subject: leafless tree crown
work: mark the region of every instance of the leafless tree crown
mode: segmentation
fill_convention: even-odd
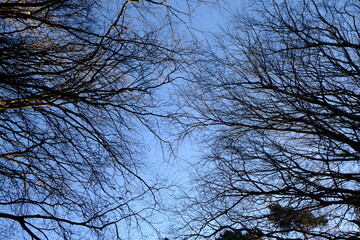
[[[153,107],[159,104],[153,94],[156,89],[174,79],[173,74],[183,66],[186,52],[177,39],[165,33],[171,33],[172,15],[182,14],[164,2],[148,1],[135,2],[121,1],[46,0],[42,1],[23,0],[9,0],[0,2],[0,185],[0,238],[5,239],[24,237],[35,239],[84,239],[101,238],[114,239],[126,233],[126,227],[146,219],[148,210],[156,206],[156,186],[150,185],[138,175],[136,158],[140,145],[136,137],[138,127],[152,128],[151,121],[156,117],[167,117],[153,112]],[[161,21],[155,18],[155,13],[162,17]],[[146,204],[139,203],[146,198]]]
[[[360,10],[359,1],[326,1],[304,0],[300,1],[255,1],[252,10],[247,15],[240,11],[219,39],[218,48],[198,61],[200,71],[195,75],[194,80],[188,87],[194,89],[193,94],[187,94],[187,100],[192,111],[188,111],[187,129],[199,129],[207,131],[206,140],[211,149],[201,164],[201,169],[209,169],[198,178],[199,193],[191,202],[192,211],[186,222],[196,237],[211,237],[226,229],[249,233],[255,229],[261,230],[264,239],[359,239],[360,221],[359,217],[360,181],[359,169],[360,151],[360,43]]]

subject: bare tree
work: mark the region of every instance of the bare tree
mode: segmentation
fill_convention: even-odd
[[[99,238],[114,239],[124,235],[127,226],[148,221],[147,217],[157,204],[156,196],[160,186],[153,185],[144,180],[138,171],[137,165],[142,162],[137,160],[141,145],[137,137],[145,127],[155,133],[152,123],[159,117],[168,117],[155,111],[154,107],[161,104],[154,94],[157,88],[176,79],[175,72],[182,68],[186,58],[187,49],[173,36],[163,34],[171,33],[172,21],[181,14],[163,1],[118,1],[46,0],[40,1],[24,0],[9,0],[0,2],[0,87],[0,219],[1,239],[19,239],[21,234],[28,239],[86,239]]]
[[[257,229],[261,231],[263,239],[358,239],[360,227],[359,215],[360,183],[359,165],[360,159],[360,20],[360,1],[320,1],[314,0],[286,1],[257,1],[252,10],[246,13],[238,13],[219,40],[218,48],[198,61],[199,70],[187,90],[193,88],[192,94],[187,94],[189,119],[184,120],[187,130],[198,129],[205,133],[204,138],[210,150],[204,150],[204,161],[199,163],[198,194],[187,207],[190,213],[184,218],[192,232],[189,236],[210,238],[227,229],[247,232]]]

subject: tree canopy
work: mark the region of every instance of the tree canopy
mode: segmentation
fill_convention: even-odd
[[[102,238],[113,239],[122,237],[127,227],[147,219],[148,211],[154,210],[157,203],[157,190],[161,187],[143,179],[137,167],[145,162],[139,161],[140,141],[137,137],[147,129],[156,133],[153,123],[156,118],[167,117],[154,111],[154,107],[161,104],[154,94],[156,89],[176,78],[173,74],[181,68],[186,58],[186,48],[180,44],[175,34],[166,37],[160,37],[172,31],[170,27],[176,10],[163,2],[145,1],[134,3],[128,1],[60,0],[28,1],[8,0],[0,3],[0,161],[0,238],[4,239],[24,237],[34,239],[81,239]],[[159,22],[155,15],[163,19]]]
[[[199,164],[197,183],[198,195],[189,197],[190,209],[186,223],[194,230],[190,236],[209,238],[216,236],[225,229],[236,229],[240,231],[259,229],[264,235],[264,239],[358,239],[360,224],[359,218],[360,180],[359,170],[360,150],[360,117],[360,84],[359,1],[320,1],[314,0],[286,1],[255,1],[249,12],[238,12],[218,39],[217,47],[212,47],[212,51],[204,50],[203,57],[198,58],[198,69],[184,94],[191,111],[187,111],[186,129],[200,129],[203,133],[205,145],[210,150],[204,150],[204,159]]]
[[[159,199],[168,197],[159,193],[165,183],[144,177],[141,167],[146,165],[142,149],[146,135],[151,134],[161,142],[166,142],[159,134],[160,128],[179,131],[172,138],[184,140],[186,134],[195,133],[203,158],[193,161],[190,172],[196,174],[194,189],[181,185],[186,200],[180,203],[174,190],[170,196],[168,214],[185,223],[170,238],[187,239],[243,240],[297,240],[302,239],[347,240],[360,238],[360,3],[356,0],[255,0],[236,12],[213,42],[209,40],[201,46],[184,38],[183,11],[191,12],[199,1],[186,0],[177,2],[149,0],[41,0],[8,0],[0,2],[0,239],[135,239],[141,235],[144,223],[154,229],[151,219],[159,209]],[[171,106],[161,100],[170,88],[180,90],[182,96]],[[167,87],[179,78],[181,83]],[[170,120],[161,127],[162,119]]]

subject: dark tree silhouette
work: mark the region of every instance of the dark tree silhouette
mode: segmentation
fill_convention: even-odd
[[[270,211],[269,216],[269,221],[272,222],[281,229],[289,231],[293,229],[308,230],[321,226],[325,225],[328,221],[322,216],[318,217],[314,217],[310,210],[305,209],[297,210],[291,207],[284,207],[277,203],[276,203],[268,207]]]
[[[186,51],[175,38],[170,36],[172,15],[181,14],[163,1],[139,1],[132,3],[128,1],[62,0],[25,1],[9,0],[0,2],[0,185],[0,235],[2,239],[21,238],[21,233],[28,239],[87,239],[98,238],[115,239],[126,233],[126,226],[133,226],[141,221],[147,222],[146,216],[156,205],[156,191],[160,188],[145,181],[139,173],[137,158],[140,144],[136,137],[145,127],[154,132],[151,123],[159,117],[166,117],[155,112],[153,107],[160,104],[154,94],[156,89],[174,79],[173,74],[181,68],[186,58]]]
[[[260,235],[259,237],[259,234],[255,233],[246,233],[244,234],[240,231],[233,231],[227,230],[220,234],[221,235],[217,238],[214,239],[217,240],[260,240],[262,239]]]
[[[198,164],[200,175],[197,181],[199,191],[188,206],[190,213],[186,221],[194,236],[207,238],[213,237],[223,228],[243,231],[256,228],[262,231],[265,239],[359,239],[360,223],[359,219],[360,179],[359,169],[360,155],[360,9],[359,1],[320,1],[314,0],[286,1],[258,1],[247,14],[238,13],[218,42],[218,48],[198,61],[199,70],[187,88],[187,101],[190,108],[186,131],[198,129],[205,133],[204,138],[211,150],[205,153],[204,161]],[[195,90],[189,95],[189,89]]]

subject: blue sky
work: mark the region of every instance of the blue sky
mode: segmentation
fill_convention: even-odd
[[[159,178],[167,179],[168,183],[175,186],[162,192],[162,200],[164,204],[168,206],[180,204],[175,199],[184,192],[190,191],[191,180],[189,176],[192,170],[191,165],[198,161],[203,153],[196,143],[196,140],[187,139],[174,147],[175,151],[175,155],[171,155],[166,147],[162,148],[161,144],[152,136],[148,136],[143,139],[149,144],[147,154],[150,161],[150,168],[144,169],[144,173],[149,180],[155,176]],[[224,24],[229,15],[225,10],[216,5],[202,5],[197,7],[191,18],[186,18],[188,30],[187,34],[190,36],[192,34],[200,39],[208,41],[212,38],[211,34],[215,34],[220,32],[220,26]],[[155,219],[149,219],[155,221],[155,226],[159,231],[162,237],[167,237],[171,238],[170,228],[178,228],[180,223],[174,222],[177,218],[165,211],[160,214],[155,214]],[[158,236],[155,235],[153,230],[146,224],[142,226],[143,228],[143,239],[158,240]],[[171,93],[171,91],[163,91],[167,94]]]

